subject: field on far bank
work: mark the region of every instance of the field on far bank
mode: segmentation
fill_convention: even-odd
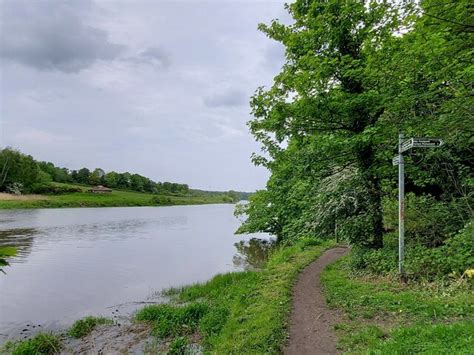
[[[204,195],[196,196],[191,194],[187,195],[162,195],[119,190],[114,190],[110,193],[92,193],[88,192],[89,186],[59,184],[56,185],[79,187],[83,192],[78,192],[53,195],[13,195],[4,193],[0,193],[0,209],[44,208],[79,207],[116,207],[139,206],[161,206],[182,205],[201,204],[224,203],[230,203],[229,198],[225,195]]]
[[[16,195],[8,194],[5,192],[0,192],[0,201],[21,201],[42,200],[47,200],[48,198],[47,196],[41,195]]]

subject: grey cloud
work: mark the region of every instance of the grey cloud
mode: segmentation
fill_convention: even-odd
[[[83,21],[92,5],[87,2],[36,2],[10,1],[3,3],[3,15],[1,26],[2,37],[0,47],[0,56],[4,59],[15,62],[41,70],[56,70],[69,73],[77,72],[90,66],[98,60],[114,60],[125,47],[110,42],[106,31],[88,25]]]
[[[138,64],[143,64],[161,67],[162,68],[168,68],[171,62],[169,54],[161,48],[157,47],[150,47],[140,52],[136,55],[130,56],[123,59],[125,61]]]
[[[240,90],[236,89],[229,90],[204,97],[203,101],[204,101],[205,105],[209,107],[232,107],[245,105],[248,101],[246,96],[244,92]]]
[[[175,181],[188,183],[192,187],[213,190],[251,190],[264,187],[269,173],[265,169],[254,167],[250,159],[251,153],[259,151],[260,146],[248,132],[246,122],[250,119],[248,102],[251,94],[258,86],[270,84],[278,69],[274,69],[264,60],[278,64],[278,51],[264,34],[257,31],[258,22],[268,23],[282,12],[284,0],[272,1],[225,1],[216,6],[216,1],[148,1],[31,0],[18,4],[19,0],[0,0],[0,48],[7,41],[24,51],[26,41],[35,55],[43,48],[51,47],[50,42],[44,43],[42,34],[49,28],[49,41],[56,41],[56,35],[73,42],[73,47],[79,47],[88,38],[83,47],[95,49],[78,66],[73,59],[61,60],[44,59],[39,63],[20,65],[18,58],[1,59],[0,92],[0,145],[11,145],[36,158],[74,169],[99,166],[106,170],[137,172],[158,181]],[[115,42],[127,47],[119,54],[109,52]],[[74,70],[80,71],[73,75],[63,75],[60,70]],[[81,71],[86,59],[95,63]],[[31,63],[23,55],[21,63]],[[80,38],[70,39],[73,32]]]
[[[163,50],[161,48],[155,47],[151,47],[140,53],[139,58],[141,61],[150,63],[151,64],[157,64],[164,67],[168,67],[170,63],[170,59],[168,54]]]

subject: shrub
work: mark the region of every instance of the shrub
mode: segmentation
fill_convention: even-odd
[[[35,184],[31,189],[32,194],[33,193],[40,194],[52,195],[56,195],[82,192],[82,189],[79,187],[64,185],[42,184]]]
[[[418,279],[422,278],[432,280],[445,277],[451,274],[462,275],[465,270],[474,267],[474,225],[470,222],[461,232],[446,240],[443,245],[435,248],[430,248],[420,245],[410,245],[406,246],[405,268],[408,276],[414,279]],[[385,247],[378,250],[359,248],[354,248],[350,258],[350,264],[353,269],[360,270],[365,270],[377,274],[386,274],[392,272],[396,272],[398,260],[398,248],[392,243],[388,243]]]
[[[407,251],[406,266],[407,271],[415,278],[423,277],[429,279],[433,279],[439,277],[443,277],[449,274],[462,275],[465,270],[474,267],[474,223],[469,223],[462,231],[449,239],[441,246],[437,248],[428,248],[420,247],[412,248]]]
[[[417,196],[409,192],[406,196],[406,217],[405,221],[406,235],[407,242],[414,244],[420,244],[429,247],[434,247],[442,245],[444,241],[461,229],[469,218],[470,209],[466,205],[466,201],[462,199],[447,201],[440,201],[429,195]],[[385,220],[385,225],[389,230],[398,229],[398,202],[395,200],[387,200],[384,202]]]
[[[14,182],[8,185],[7,184],[6,190],[8,193],[16,195],[21,195],[24,189],[23,188],[23,184],[18,182]]]
[[[156,196],[151,199],[151,200],[153,204],[160,205],[168,205],[172,202],[170,197],[158,196]]]
[[[393,271],[397,269],[398,251],[393,248],[385,248],[374,250],[375,249],[358,248],[354,247],[349,261],[352,269],[361,270],[365,270],[377,274],[385,274]]]

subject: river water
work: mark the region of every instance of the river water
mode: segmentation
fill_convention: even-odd
[[[18,255],[10,259],[10,265],[4,269],[7,274],[0,274],[0,343],[6,339],[30,336],[40,329],[63,329],[74,321],[87,315],[102,315],[120,320],[148,302],[155,302],[160,299],[159,292],[169,287],[204,281],[219,273],[257,266],[264,256],[268,244],[251,238],[269,239],[268,235],[235,236],[234,232],[240,223],[233,215],[233,205],[201,205],[195,206],[111,208],[91,208],[45,209],[0,211],[0,246],[17,246]]]

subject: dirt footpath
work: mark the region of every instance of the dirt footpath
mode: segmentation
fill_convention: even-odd
[[[337,354],[336,343],[336,337],[334,331],[333,326],[340,321],[341,315],[336,310],[330,310],[327,306],[320,281],[320,274],[327,265],[337,260],[348,252],[348,248],[342,247],[338,247],[326,251],[315,261],[303,270],[299,276],[293,291],[293,307],[290,320],[290,336],[288,344],[284,350],[284,354],[289,355],[300,355],[309,354],[313,355],[326,354]]]

